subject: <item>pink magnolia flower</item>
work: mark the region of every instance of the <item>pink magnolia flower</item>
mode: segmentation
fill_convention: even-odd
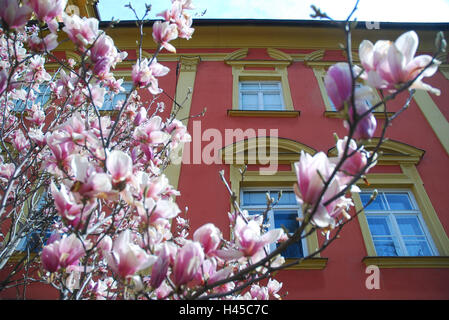
[[[419,42],[418,36],[415,31],[409,31],[398,37],[395,42],[382,41],[378,44],[373,45],[370,41],[366,40],[362,41],[359,48],[359,55],[361,62],[365,69],[366,73],[364,76],[370,84],[378,88],[395,89],[397,85],[400,85],[414,79],[432,61],[432,57],[428,55],[422,55],[415,57]],[[440,90],[434,88],[429,85],[422,82],[422,78],[432,76],[437,70],[439,61],[434,61],[412,84],[411,89],[420,89],[429,91],[437,95],[440,95]],[[374,70],[378,75],[372,74]]]
[[[236,243],[240,253],[236,253],[235,259],[240,256],[253,257],[259,256],[264,253],[264,247],[269,244],[276,242],[283,234],[283,229],[273,229],[261,235],[261,227],[259,223],[254,220],[249,220],[247,224],[240,215],[236,218],[235,230],[234,228]]]
[[[193,240],[199,242],[202,246],[205,254],[209,255],[214,253],[219,246],[221,242],[221,232],[216,226],[211,223],[207,223],[199,228],[195,231],[193,236]]]
[[[176,52],[176,48],[172,45],[168,43],[168,42],[177,38],[178,34],[177,26],[166,21],[167,22],[156,21],[153,25],[153,31],[152,35],[155,42],[159,44],[167,50],[171,52]]]
[[[138,205],[137,209],[142,221],[151,224],[163,224],[165,220],[171,219],[175,217],[180,213],[180,209],[176,203],[170,199],[160,199],[156,201],[152,198],[148,198],[145,202],[145,209]]]
[[[369,139],[373,137],[377,126],[377,122],[375,116],[370,112],[365,115],[364,114],[371,108],[364,100],[356,100],[355,105],[355,112],[360,116],[364,115],[359,121],[355,129],[354,134],[354,138],[359,139]],[[354,110],[350,107],[349,112],[350,117],[352,120]],[[348,127],[349,125],[345,120],[345,126]]]
[[[78,264],[79,259],[85,254],[83,244],[80,239],[77,238],[75,234],[71,234],[70,236],[66,237],[66,236],[59,240],[55,240],[45,246],[44,247],[41,254],[41,260],[44,268],[50,272],[54,272],[61,268],[66,268],[70,266]]]
[[[72,42],[83,49],[89,45],[93,43],[98,35],[99,29],[99,21],[94,18],[89,18],[83,17],[83,19],[76,15],[70,16],[64,13],[63,14],[63,18],[64,26],[62,30],[66,33]]]
[[[152,145],[156,145],[165,143],[170,139],[170,135],[162,130],[162,120],[159,116],[155,116],[150,118],[150,120],[143,123],[135,128],[133,135],[134,139],[142,143]]]
[[[317,153],[313,157],[309,154],[301,151],[300,162],[295,163],[295,167],[298,180],[295,186],[295,191],[297,199],[300,204],[306,203],[311,204],[315,204],[317,201],[324,185],[323,179],[329,178],[335,165],[331,163],[326,155],[322,152]]]
[[[345,160],[340,168],[341,176],[340,174],[340,179],[342,183],[349,183],[353,178],[356,175],[362,170],[364,169],[367,164],[368,158],[371,154],[367,151],[362,147],[364,146],[358,147],[355,140],[351,139],[349,142],[347,154],[348,158]],[[343,139],[339,139],[336,144],[336,146],[338,153],[337,160],[335,161],[340,161],[344,154],[345,149],[348,142],[348,136]],[[365,171],[366,174],[371,167],[375,166],[375,160]]]
[[[187,241],[182,248],[178,250],[173,269],[173,281],[176,286],[179,286],[187,283],[193,279],[198,271],[204,259],[204,253],[201,247],[200,243],[193,241]]]
[[[7,24],[9,28],[13,28],[17,29],[23,27],[27,22],[30,18],[32,13],[32,8],[25,4],[19,5],[19,1],[15,0],[0,0],[0,16],[5,23]]]
[[[1,69],[3,70],[0,70],[0,95],[6,90],[8,78],[8,74],[5,69]]]
[[[131,157],[122,151],[120,150],[113,150],[108,156],[106,162],[106,167],[112,178],[112,184],[116,185],[126,181],[131,178],[132,172],[132,167],[133,165]]]
[[[267,287],[269,295],[273,296],[274,298],[279,299],[280,297],[280,295],[278,293],[282,287],[283,285],[283,284],[274,279],[269,279],[268,284],[267,282]]]
[[[159,287],[167,276],[168,269],[170,264],[170,252],[168,246],[164,244],[159,252],[158,257],[152,268],[151,278],[150,279],[150,283],[151,287],[155,289]]]
[[[313,214],[312,219],[313,224],[320,228],[334,228],[336,224],[336,220],[342,215],[349,217],[347,213],[349,206],[353,206],[352,200],[343,196],[338,197],[327,204],[326,203],[332,199],[341,191],[342,191],[345,185],[341,183],[340,179],[337,177],[332,181],[324,194],[321,202],[318,206],[317,211]]]
[[[67,4],[67,0],[28,0],[27,2],[29,6],[33,9],[36,16],[39,20],[47,22],[47,21],[51,20],[56,17],[61,16],[63,11]]]
[[[105,256],[109,267],[117,274],[123,278],[125,278],[133,275],[137,272],[153,265],[157,258],[155,256],[147,254],[145,250],[133,242],[129,229],[128,229],[120,233],[120,234],[113,244],[112,250],[109,252],[105,252]]]
[[[155,96],[163,91],[158,87],[158,81],[156,77],[164,76],[169,72],[169,68],[162,65],[157,62],[156,58],[154,58],[150,65],[147,59],[142,60],[141,62],[134,65],[131,74],[134,86],[139,87],[148,87],[148,90]]]
[[[86,197],[106,197],[108,193],[112,190],[111,179],[109,175],[96,169],[87,158],[76,154],[71,161],[71,166],[72,172],[76,181],[74,187],[76,187],[71,189]]]
[[[38,52],[51,51],[55,49],[58,45],[57,38],[57,34],[50,33],[42,39],[36,34],[32,35],[28,40],[28,44],[31,50]]]

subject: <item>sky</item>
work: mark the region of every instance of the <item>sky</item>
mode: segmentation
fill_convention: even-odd
[[[334,20],[346,20],[357,0],[234,0],[193,0],[196,9],[191,12],[194,17],[210,19],[309,19],[312,12],[311,5],[314,4]],[[357,10],[354,16],[358,21],[389,22],[449,22],[449,0],[360,0]],[[149,18],[155,20],[156,14],[163,11],[170,6],[171,0],[100,0],[98,6],[101,20],[109,21],[112,17],[122,20],[135,20],[134,14],[123,6],[130,2],[140,15],[144,12],[145,3],[151,4],[152,8]],[[198,15],[205,11],[203,16]]]

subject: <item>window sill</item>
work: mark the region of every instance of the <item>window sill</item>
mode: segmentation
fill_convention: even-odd
[[[387,257],[369,256],[362,259],[362,262],[366,265],[376,265],[380,268],[449,268],[449,256],[436,256],[402,257]]]
[[[300,111],[294,110],[242,110],[231,109],[227,110],[227,115],[233,117],[261,117],[282,118],[294,118],[299,117],[300,113]]]
[[[345,117],[343,113],[339,111],[326,111],[325,110],[324,115],[326,118],[333,118],[344,119]],[[373,112],[373,115],[378,119],[385,119],[387,115],[387,117],[390,117],[392,116],[396,113],[392,112],[386,112],[388,113],[382,112]]]
[[[310,258],[305,260],[304,260],[298,264],[286,268],[285,270],[322,270],[326,267],[328,259],[329,258]],[[290,263],[295,261],[295,259],[286,259],[286,264]]]

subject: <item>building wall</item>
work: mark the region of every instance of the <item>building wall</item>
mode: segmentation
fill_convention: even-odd
[[[193,40],[177,40],[173,43],[178,49],[175,55],[162,52],[158,60],[172,69],[169,75],[160,79],[160,87],[174,98],[176,88],[178,102],[188,86],[192,86],[193,93],[185,111],[192,116],[200,114],[207,107],[205,115],[185,120],[194,142],[186,146],[190,151],[190,162],[194,162],[193,144],[201,140],[201,135],[209,129],[216,129],[224,138],[226,129],[265,129],[267,133],[272,129],[278,129],[278,136],[298,142],[315,150],[326,152],[335,146],[334,132],[341,137],[346,136],[342,119],[325,115],[326,106],[314,68],[319,63],[325,66],[337,61],[343,61],[344,57],[337,43],[343,41],[343,34],[321,24],[316,27],[307,26],[258,24],[254,25],[205,24],[197,26]],[[356,219],[346,226],[338,239],[321,253],[320,258],[327,258],[326,264],[318,269],[283,270],[276,275],[276,279],[283,282],[282,293],[288,293],[287,299],[449,299],[449,263],[441,258],[438,267],[431,263],[418,268],[406,267],[380,268],[380,289],[368,290],[364,284],[369,275],[365,272],[367,265],[362,261],[368,254],[360,223]],[[426,117],[426,110],[413,99],[407,111],[394,121],[394,125],[388,129],[388,138],[425,151],[424,155],[415,166],[444,233],[440,235],[444,247],[449,231],[449,204],[446,193],[446,186],[449,179],[449,160],[443,133],[448,122],[449,80],[443,73],[439,72],[432,78],[425,81],[442,90],[441,97],[430,96],[445,119],[433,126]],[[233,104],[233,67],[225,60],[239,49],[248,49],[247,53],[234,57],[234,61],[260,61],[265,63],[290,57],[287,70],[293,110],[300,111],[300,115],[293,117],[237,117],[227,115]],[[178,202],[180,209],[188,208],[187,218],[191,221],[192,231],[206,222],[213,222],[229,237],[229,222],[226,214],[230,210],[229,195],[219,176],[219,171],[224,170],[226,179],[231,179],[230,165],[222,163],[204,164],[183,163],[180,169],[170,171],[171,182],[176,185],[181,193]],[[120,48],[129,52],[130,61],[118,67],[121,73],[129,78],[131,68],[135,55],[135,37],[137,29],[115,27],[112,32],[115,42]],[[393,39],[406,29],[390,29],[370,31],[357,29],[354,34],[354,49],[365,36],[373,40],[381,38]],[[29,298],[56,298],[54,289],[34,286],[28,293]],[[401,174],[403,170],[400,163],[390,163],[373,169],[373,173]],[[182,71],[177,84],[175,75],[176,63],[186,58],[192,59],[198,56],[199,60],[192,62],[193,67]],[[421,51],[430,52],[433,30],[421,30]],[[396,100],[388,104],[388,111],[399,110],[408,96],[405,92]],[[168,115],[173,103],[163,94],[161,99],[168,105],[164,115]],[[146,52],[150,53],[155,50],[149,38],[144,44]],[[266,48],[275,48],[280,52],[275,58],[267,52]],[[269,66],[254,66],[254,70],[271,70]],[[211,142],[206,140],[201,142],[202,151]],[[279,169],[288,171],[291,167],[284,163]],[[318,243],[323,243],[324,237],[317,233]],[[11,292],[1,297],[14,297]],[[259,169],[256,164],[248,170]],[[447,255],[448,247],[441,255]],[[383,119],[378,119],[380,128]],[[378,128],[375,137],[381,134]],[[226,146],[223,139],[221,147]]]

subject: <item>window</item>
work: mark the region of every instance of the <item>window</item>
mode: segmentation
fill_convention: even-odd
[[[33,103],[34,104],[39,104],[40,102],[41,107],[45,105],[49,100],[51,95],[51,91],[49,86],[47,85],[42,84],[38,86],[38,90],[32,90],[32,92],[35,98],[33,102],[29,100],[16,100],[14,110],[16,112],[22,112],[25,108],[25,103],[27,102],[28,107],[31,107]],[[28,93],[31,87],[27,87],[23,89],[26,91],[26,95],[28,95]]]
[[[284,110],[284,105],[282,97],[282,92],[281,83],[278,81],[245,81],[240,83],[239,91],[240,95],[240,110]]]
[[[438,254],[426,226],[419,209],[411,192],[404,190],[397,190],[393,191],[381,190],[375,200],[365,209],[365,213],[369,228],[376,252],[378,256],[433,256]],[[362,204],[366,206],[371,196],[372,192],[361,192],[360,197]]]
[[[296,200],[293,190],[277,188],[263,189],[260,188],[256,189],[250,188],[252,189],[243,189],[241,195],[241,208],[247,210],[250,215],[261,215],[266,209],[266,202],[267,204],[266,194],[269,193],[271,198],[278,199],[279,192],[282,190],[282,195],[280,198],[278,203],[268,212],[267,219],[264,223],[268,224],[268,230],[278,228],[285,227],[291,234],[300,226],[297,218],[301,217],[301,209]],[[282,254],[284,258],[296,258],[305,256],[307,254],[306,250],[307,246],[305,240],[300,243],[296,243],[288,247]],[[276,248],[276,244],[270,244],[270,250],[274,250]]]
[[[132,82],[124,82],[123,81],[122,86],[124,89],[124,91],[114,94],[109,93],[105,94],[104,102],[102,107],[100,110],[106,111],[110,111],[115,109],[115,107],[119,101],[123,101],[123,103],[126,99],[126,97],[130,92],[132,88]]]

